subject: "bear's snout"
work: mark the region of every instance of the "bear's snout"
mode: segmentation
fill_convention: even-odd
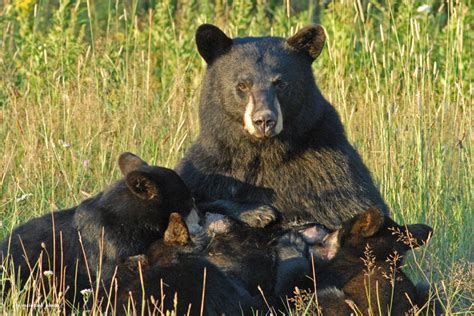
[[[250,96],[248,104],[247,103],[244,118],[244,129],[251,135],[260,139],[273,137],[279,134],[283,128],[283,119],[279,101],[277,97],[272,97],[272,101],[268,102],[265,98],[258,98],[254,99],[254,96]]]
[[[274,129],[276,125],[277,118],[275,114],[268,110],[263,110],[265,111],[261,111],[254,113],[253,118],[253,123],[255,127],[261,135],[269,137],[272,136]]]

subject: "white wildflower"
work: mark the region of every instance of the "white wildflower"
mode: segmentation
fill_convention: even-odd
[[[83,295],[84,297],[88,297],[91,293],[92,295],[92,289],[84,289],[80,291],[81,295]]]
[[[45,271],[42,273],[47,277],[49,278],[50,277],[54,274],[53,271],[49,270]]]
[[[33,196],[33,194],[29,193],[27,193],[22,195],[16,199],[16,202],[21,202],[27,199],[31,196]]]
[[[67,143],[67,142],[61,139],[60,138],[59,143],[65,148],[70,148],[71,146],[71,144]]]
[[[420,13],[428,13],[432,11],[432,6],[427,4],[423,4],[425,5],[422,5],[417,8],[417,12]]]

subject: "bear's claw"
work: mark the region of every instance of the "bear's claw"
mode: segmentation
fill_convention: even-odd
[[[277,212],[272,206],[268,205],[261,205],[254,209],[242,212],[239,217],[241,221],[251,227],[256,228],[262,228],[277,220]]]

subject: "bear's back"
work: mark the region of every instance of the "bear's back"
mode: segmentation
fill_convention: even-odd
[[[72,208],[61,210],[46,214],[37,218],[32,219],[14,229],[11,234],[2,241],[1,250],[3,254],[9,252],[14,261],[18,264],[24,265],[24,255],[25,250],[29,261],[33,264],[37,261],[42,251],[48,251],[49,255],[53,256],[53,250],[54,240],[56,243],[56,249],[59,254],[62,239],[64,249],[69,249],[69,240],[75,236],[74,231],[72,224],[76,206]],[[47,270],[47,267],[42,268]]]

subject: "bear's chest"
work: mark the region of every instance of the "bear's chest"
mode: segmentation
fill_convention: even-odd
[[[237,157],[232,161],[230,168],[224,171],[225,177],[235,181],[230,181],[230,185],[226,189],[232,197],[238,197],[244,194],[248,194],[249,190],[256,191],[265,191],[273,195],[278,194],[282,194],[287,195],[288,191],[293,195],[297,194],[310,195],[319,186],[323,183],[331,182],[331,170],[325,169],[319,161],[312,155],[304,155],[287,160],[279,159],[265,159],[265,157],[259,156],[247,161],[241,160]]]

